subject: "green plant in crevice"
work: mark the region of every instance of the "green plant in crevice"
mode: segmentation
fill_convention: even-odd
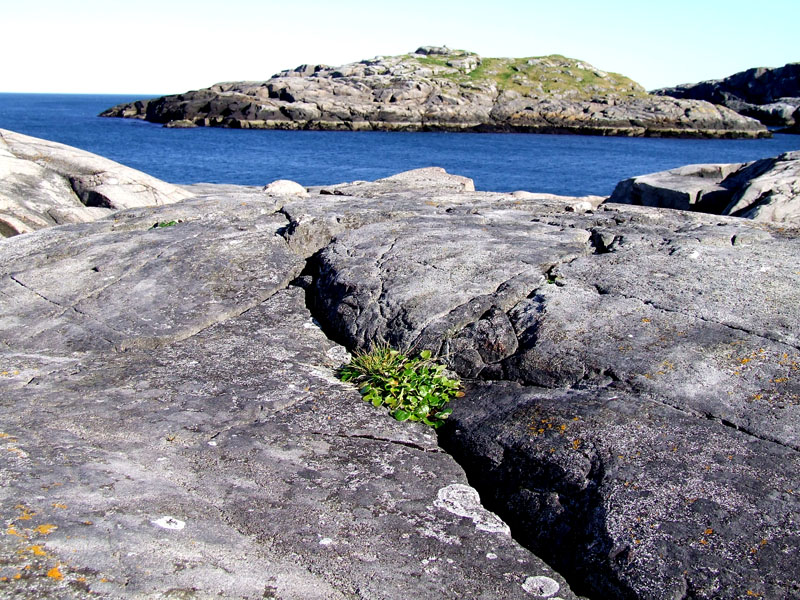
[[[400,421],[419,421],[435,428],[441,426],[453,409],[445,407],[453,398],[463,396],[460,383],[457,379],[446,377],[445,366],[433,360],[430,351],[424,350],[416,357],[411,358],[385,345],[378,345],[368,351],[356,353],[348,364],[339,369],[340,380],[358,384],[363,398],[377,407],[386,406],[394,418]]]
[[[181,220],[172,220],[168,221],[162,221],[158,222],[152,226],[152,229],[156,229],[170,227],[174,226],[183,221]]]

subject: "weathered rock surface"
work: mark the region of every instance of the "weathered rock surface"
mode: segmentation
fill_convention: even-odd
[[[640,136],[760,137],[770,135],[762,125],[733,111],[706,102],[650,96],[634,81],[617,74],[603,72],[584,62],[557,55],[531,58],[483,58],[474,53],[438,47],[422,47],[413,53],[394,57],[379,57],[338,67],[306,65],[282,72],[265,81],[220,83],[197,91],[119,105],[106,110],[101,116],[138,118],[175,127],[209,126],[274,129],[504,131]]]
[[[0,235],[7,237],[58,224],[93,221],[120,209],[171,203],[190,197],[189,193],[177,187],[99,156],[68,146],[0,129]]]
[[[327,339],[308,313],[302,289],[288,285],[306,264],[278,234],[287,220],[260,191],[203,196],[167,207],[130,210],[93,223],[52,228],[1,242],[3,316],[0,325],[1,488],[0,593],[3,597],[210,598],[342,599],[347,598],[575,598],[562,578],[508,535],[508,526],[483,508],[459,466],[439,448],[432,430],[400,424],[365,404],[353,388],[337,382],[331,370],[346,358],[345,350]],[[175,226],[152,230],[151,221],[180,220]]]
[[[0,443],[5,446],[0,502],[5,528],[0,547],[0,595],[82,597],[89,589],[101,597],[446,598],[575,598],[571,589],[595,599],[796,598],[800,593],[800,499],[800,279],[798,230],[736,218],[541,195],[474,192],[466,179],[429,168],[380,180],[308,189],[311,197],[267,195],[257,188],[192,185],[196,197],[170,206],[132,209],[93,223],[56,227],[0,242],[3,314],[0,323]],[[427,429],[394,422],[331,376],[347,348],[364,348],[379,340],[437,352],[470,383],[438,439]],[[172,220],[177,225],[150,230],[150,223]]]
[[[734,74],[721,80],[711,80],[693,84],[685,84],[674,87],[654,90],[653,94],[685,99],[703,100],[730,108],[743,115],[757,119],[766,125],[784,127],[783,132],[794,133],[800,132],[800,63],[790,63],[778,68],[754,68]]]
[[[771,222],[795,226],[800,225],[800,152],[789,152],[776,157],[747,163],[690,165],[667,171],[634,177],[623,181],[617,185],[607,202],[689,210],[748,218],[761,222]]]

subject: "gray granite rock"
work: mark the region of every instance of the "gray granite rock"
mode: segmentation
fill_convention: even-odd
[[[758,119],[766,125],[784,127],[786,132],[793,132],[798,125],[796,112],[800,106],[800,63],[790,63],[777,68],[758,67],[739,72],[720,80],[712,80],[655,90],[653,94],[678,98],[702,100],[730,108],[746,116]]]
[[[138,118],[175,127],[198,126],[273,129],[425,131],[494,131],[639,136],[732,137],[765,137],[771,134],[755,120],[740,115],[731,109],[696,100],[684,100],[648,95],[640,85],[621,75],[601,71],[584,62],[557,55],[532,58],[482,58],[475,53],[427,45],[407,55],[371,59],[336,67],[302,65],[292,70],[283,71],[263,82],[225,82],[201,90],[114,106],[100,116]]]
[[[800,271],[795,267],[800,240],[796,232],[735,218],[617,205],[580,215],[551,200],[514,200],[514,195],[470,194],[417,198],[418,210],[410,216],[413,193],[387,186],[385,194],[371,186],[370,215],[357,222],[349,214],[363,209],[347,196],[329,206],[341,228],[333,235],[313,219],[298,224],[297,234],[310,237],[304,226],[332,239],[311,261],[313,311],[329,335],[350,347],[364,348],[378,341],[437,352],[463,377],[487,381],[468,392],[480,397],[454,405],[453,424],[442,432],[444,446],[461,459],[472,481],[491,499],[488,506],[506,516],[516,534],[566,575],[579,592],[598,598],[746,597],[748,591],[770,598],[790,597],[798,591],[800,572],[788,557],[798,550],[796,471],[800,442],[800,328]],[[540,442],[540,429],[550,436],[577,416],[581,432]],[[733,560],[743,561],[738,573],[723,568]],[[393,205],[396,213],[383,212],[381,205]]]
[[[471,192],[469,180],[428,168],[381,180],[310,188],[310,197],[265,194],[257,188],[206,185],[188,186],[195,197],[172,205],[131,209],[92,223],[64,225],[0,241],[0,364],[0,507],[5,529],[0,538],[0,595],[36,597],[421,598],[577,598],[667,599],[792,598],[800,591],[797,478],[800,462],[800,279],[798,230],[738,218],[533,194]],[[468,382],[449,422],[438,432],[394,421],[333,377],[347,351],[379,342],[435,351]]]
[[[27,136],[6,130],[0,130],[0,235],[7,237],[58,224],[92,221],[119,209],[172,203],[190,197],[189,192],[99,156],[61,144]]]
[[[280,233],[288,221],[275,201],[258,190],[231,190],[223,186],[192,186],[196,197],[170,206],[132,209],[92,223],[55,227],[0,241],[3,315],[0,325],[0,513],[5,521],[0,541],[0,595],[36,598],[306,598],[576,598],[562,577],[509,536],[507,524],[485,509],[457,463],[439,448],[433,430],[401,424],[363,402],[355,389],[337,381],[333,369],[347,360],[347,353],[323,334],[306,307],[305,292],[288,283],[302,272],[304,257],[293,252]],[[152,223],[176,221],[174,226],[153,228]]]
[[[800,225],[800,152],[789,152],[778,156],[748,163],[690,165],[662,172],[634,177],[620,182],[607,202],[690,210],[749,218],[761,222],[771,222],[793,226]]]

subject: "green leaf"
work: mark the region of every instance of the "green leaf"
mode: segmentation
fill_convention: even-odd
[[[397,409],[390,414],[397,420],[402,422],[408,420],[412,416],[410,412],[401,409]]]

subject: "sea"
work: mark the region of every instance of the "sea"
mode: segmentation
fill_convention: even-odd
[[[136,100],[143,96],[101,95],[21,94],[4,93],[0,95],[0,128],[71,145],[101,155],[169,182],[183,184],[203,182],[262,186],[276,179],[291,179],[306,186],[325,185],[358,180],[372,180],[414,168],[437,166],[445,168],[448,172],[473,178],[477,190],[505,192],[520,190],[576,196],[610,194],[618,182],[630,177],[696,163],[726,163],[750,161],[800,149],[800,135],[776,135],[771,139],[729,140],[633,138],[564,135],[413,132],[338,132],[241,130],[213,128],[173,129],[137,120],[97,117],[100,112],[118,103]]]

